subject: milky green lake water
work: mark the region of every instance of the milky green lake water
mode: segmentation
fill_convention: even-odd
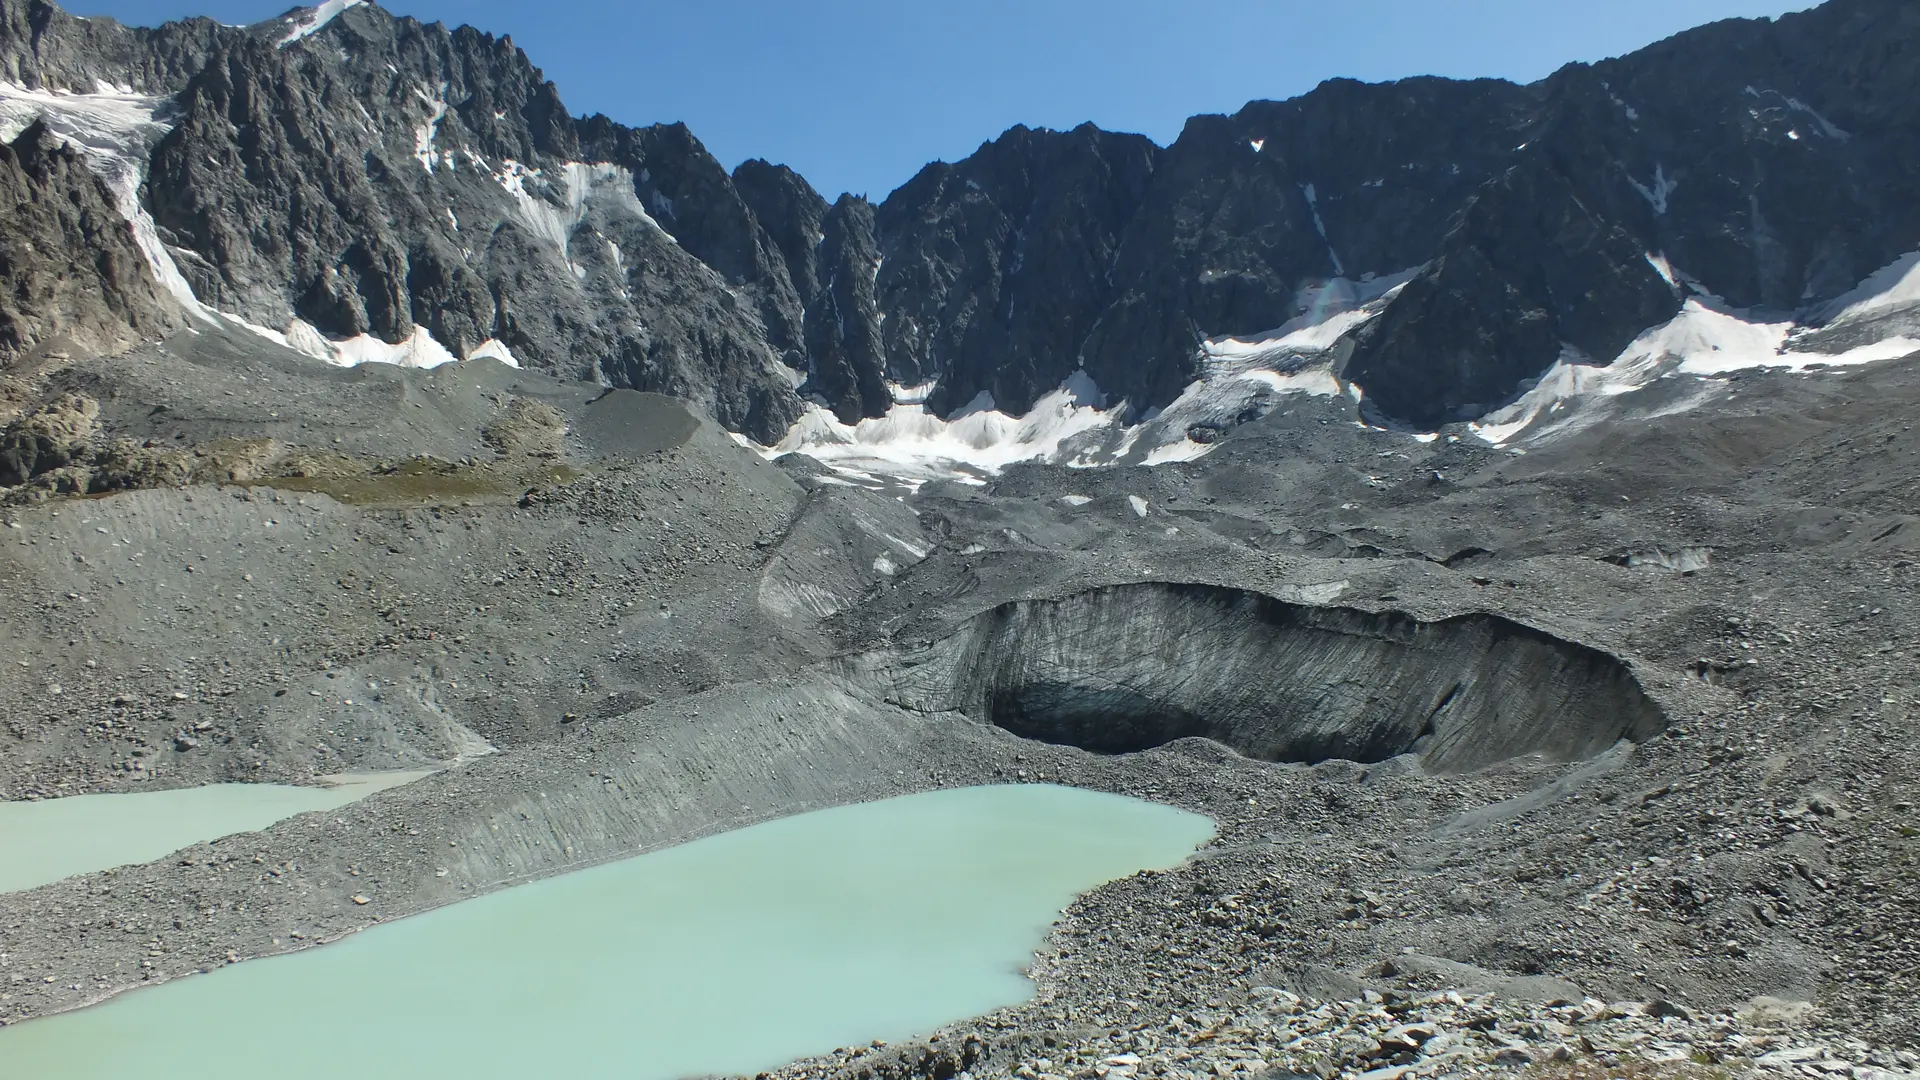
[[[332,809],[428,774],[420,772],[347,775],[333,778],[330,787],[308,787],[256,784],[232,784],[154,792],[90,795],[40,801],[0,803],[0,892],[24,890],[90,871],[150,862],[197,843],[257,830],[301,813]]]
[[[943,791],[800,815],[509,890],[382,926],[309,952],[255,961],[130,994],[90,1009],[0,1030],[0,1076],[56,1080],[174,1080],[512,1078],[663,1080],[702,1074],[752,1073],[793,1059],[877,1038],[896,1040],[1026,999],[1032,988],[1022,973],[1058,912],[1079,892],[1141,869],[1175,866],[1212,835],[1212,822],[1198,815],[1120,797],[1049,786],[1004,786]]]

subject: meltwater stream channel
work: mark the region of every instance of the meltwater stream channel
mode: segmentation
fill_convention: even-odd
[[[307,952],[255,961],[128,994],[99,1006],[0,1030],[0,1075],[50,1080],[213,1080],[462,1077],[467,1078],[596,1077],[660,1080],[707,1074],[747,1074],[842,1045],[905,1037],[1026,999],[1033,989],[1022,973],[1058,912],[1077,894],[1111,879],[1181,862],[1213,833],[1207,818],[1127,798],[1060,787],[1025,785],[948,790],[803,814],[508,890],[386,925]]]

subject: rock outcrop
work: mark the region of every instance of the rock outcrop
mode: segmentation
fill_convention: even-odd
[[[32,124],[9,144],[0,144],[0,276],[8,285],[0,297],[0,359],[10,358],[56,340],[68,347],[109,354],[145,338],[162,335],[177,324],[177,306],[158,286],[110,192],[79,156],[39,124]]]

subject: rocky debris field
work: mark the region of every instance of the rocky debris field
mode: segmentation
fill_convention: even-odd
[[[490,890],[788,813],[941,786],[1057,782],[1155,799],[1212,816],[1219,835],[1184,867],[1114,882],[1076,902],[1035,960],[1035,1001],[917,1042],[797,1065],[807,1075],[931,1076],[1450,1075],[1486,1070],[1582,1077],[1772,1072],[1869,1078],[1913,1070],[1920,1011],[1920,756],[1912,747],[1920,655],[1913,361],[1833,374],[1752,376],[1682,413],[1578,430],[1514,454],[1455,429],[1430,442],[1358,424],[1351,401],[1307,399],[1236,430],[1201,462],[1148,469],[1017,466],[983,487],[934,482],[901,499],[846,485],[804,459],[770,463],[673,402],[474,363],[426,372],[332,369],[210,333],[110,361],[51,364],[9,392],[24,419],[79,394],[96,403],[75,446],[131,440],[191,455],[229,439],[266,438],[341,472],[208,484],[177,476],[85,498],[42,488],[0,511],[0,609],[15,645],[0,673],[0,793],[21,798],[426,765],[443,771],[331,815],[0,898],[0,1021],[16,1022],[231,962],[298,949]],[[1558,643],[1538,657],[1597,656],[1658,713],[1594,739],[1514,741],[1454,764],[1437,755],[1455,698],[1436,682],[1432,733],[1339,751],[1255,741],[1259,728],[1152,727],[1136,746],[1094,746],[1069,727],[1025,728],[996,704],[995,686],[1077,717],[1084,701],[1122,700],[1142,720],[1213,711],[1236,687],[1131,666],[1146,645],[1112,641],[1110,627],[1179,626],[1196,673],[1287,657],[1331,692],[1399,672],[1411,648],[1460,649],[1428,628],[1469,615],[1476,634]],[[972,640],[1007,651],[938,684],[901,666]],[[1527,732],[1564,733],[1560,708],[1540,708]],[[1232,596],[1231,619],[1174,597]],[[448,477],[513,475],[482,495]],[[382,472],[393,461],[435,461],[426,474]],[[1057,687],[1030,674],[1062,656]],[[1273,628],[1306,617],[1307,639]]]
[[[1798,1027],[1799,1006],[1765,1000],[1738,1011],[1700,1017],[1668,1001],[1608,1003],[1594,998],[1517,1002],[1491,993],[1364,991],[1342,1000],[1311,1000],[1286,989],[1262,986],[1241,1001],[1200,1003],[1164,1017],[1091,1028],[1062,1028],[1040,1035],[1022,1027],[1033,1019],[1063,1020],[1059,1014],[1008,1014],[907,1049],[876,1045],[849,1049],[766,1076],[870,1080],[917,1075],[1013,1076],[1025,1080],[1129,1080],[1138,1076],[1199,1080],[1348,1076],[1368,1080],[1450,1076],[1513,1075],[1574,1078],[1669,1077],[1675,1080],[1710,1080],[1735,1075],[1904,1080],[1920,1068],[1920,1056],[1911,1051],[1876,1049],[1858,1038],[1819,1038]]]

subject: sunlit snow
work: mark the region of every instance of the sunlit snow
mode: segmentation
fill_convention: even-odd
[[[932,479],[949,478],[975,483],[1017,461],[1058,459],[1065,444],[1076,436],[1117,425],[1123,411],[1101,409],[1104,397],[1085,372],[1078,372],[1059,389],[1041,397],[1027,414],[1016,418],[996,409],[990,395],[983,392],[965,407],[944,420],[920,404],[895,403],[884,417],[863,419],[852,425],[843,424],[823,407],[813,407],[769,452],[775,456],[799,451],[843,471],[854,470],[896,478],[915,486]]]
[[[503,343],[495,339],[489,339],[475,348],[466,359],[473,360],[489,358],[511,367],[516,368],[522,367],[508,347]]]
[[[364,334],[351,338],[334,338],[323,334],[310,324],[294,319],[285,331],[277,331],[248,322],[236,316],[222,313],[221,318],[275,343],[336,366],[349,367],[373,363],[420,369],[430,369],[460,360],[423,327],[417,326],[408,338],[397,344],[387,342],[373,335]],[[491,359],[515,368],[520,366],[506,345],[490,338],[469,353],[468,360]]]
[[[1920,251],[1905,255],[1867,278],[1854,289],[1823,306],[1815,315],[1818,320],[1829,325],[1859,321],[1905,307],[1920,306]]]
[[[430,173],[434,172],[441,160],[441,155],[434,147],[439,124],[447,113],[448,104],[445,98],[446,84],[442,83],[437,94],[429,94],[422,90],[416,90],[416,94],[430,109],[429,118],[415,132],[416,146],[415,153],[423,168]]]
[[[284,48],[317,32],[343,12],[366,1],[364,0],[325,0],[319,5],[311,9],[304,18],[294,24],[288,33],[278,43],[279,47]]]
[[[1850,366],[1897,358],[1920,352],[1920,340],[1897,335],[1838,353],[1799,351],[1790,348],[1794,323],[1759,321],[1725,309],[1709,299],[1690,298],[1675,318],[1642,334],[1609,366],[1594,365],[1571,350],[1513,404],[1485,416],[1471,428],[1480,438],[1500,446],[1524,433],[1535,439],[1551,430],[1567,430],[1592,421],[1582,410],[1588,399],[1618,397],[1671,375],[1710,377],[1756,368],[1802,370],[1816,366]],[[1840,310],[1840,319],[1879,305],[1894,307],[1903,291],[1917,288],[1910,263],[1905,272],[1895,273],[1898,263],[1877,275],[1876,291],[1865,293]]]
[[[552,170],[532,169],[514,160],[505,160],[493,178],[513,197],[515,208],[522,222],[556,249],[577,277],[585,278],[585,270],[570,258],[569,249],[574,232],[584,223],[592,206],[604,202],[634,215],[673,239],[645,209],[637,194],[633,176],[627,169],[607,163],[591,164],[568,162]]]
[[[822,461],[853,482],[876,486],[880,476],[915,487],[935,478],[978,484],[1017,461],[1042,461],[1074,467],[1095,467],[1125,460],[1151,466],[1194,460],[1215,451],[1219,440],[1197,441],[1189,433],[1203,429],[1220,432],[1237,425],[1246,414],[1262,415],[1287,395],[1333,396],[1352,389],[1332,374],[1329,349],[1376,314],[1420,268],[1382,277],[1370,274],[1357,281],[1338,278],[1304,287],[1296,298],[1297,317],[1268,333],[1204,340],[1196,358],[1200,375],[1165,407],[1140,413],[1126,401],[1109,401],[1084,370],[1041,399],[1025,416],[1008,416],[985,393],[946,419],[933,414],[925,406],[936,384],[888,385],[895,403],[884,417],[843,425],[825,407],[815,406],[774,446],[765,450],[771,457],[800,452]]]

